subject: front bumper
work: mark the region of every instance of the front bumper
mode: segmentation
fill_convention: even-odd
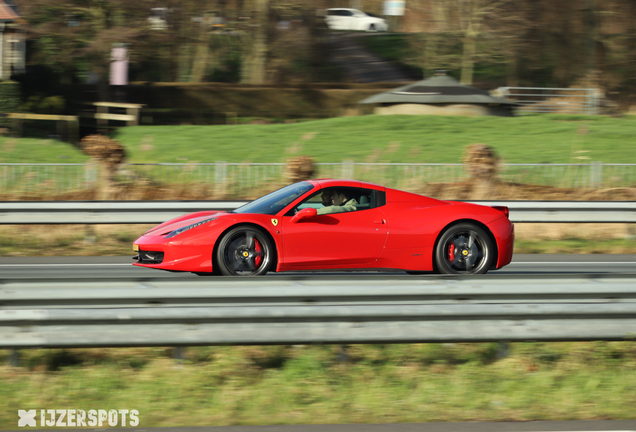
[[[159,236],[142,236],[134,242],[133,248],[138,248],[138,253],[134,260],[133,265],[138,266],[157,269],[173,271],[202,272],[207,273],[213,271],[212,264],[212,246],[208,244],[185,244],[181,241],[165,241],[163,237]],[[153,254],[155,259],[149,259]]]

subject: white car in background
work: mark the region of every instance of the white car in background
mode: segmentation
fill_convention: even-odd
[[[372,14],[363,12],[359,10],[350,8],[331,8],[326,11],[325,21],[330,30],[346,30],[369,31],[388,31],[388,25],[385,19]]]

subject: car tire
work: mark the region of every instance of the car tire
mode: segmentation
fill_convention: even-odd
[[[494,249],[493,244],[488,234],[481,228],[475,224],[471,223],[461,223],[452,226],[445,230],[441,236],[436,247],[435,254],[436,269],[441,273],[446,274],[485,274],[491,266],[494,256]]]
[[[376,30],[375,24],[371,24],[369,27],[368,31],[371,32],[375,32]]]
[[[222,275],[229,276],[260,276],[266,274],[270,267],[273,261],[274,253],[272,242],[262,229],[249,226],[239,226],[226,233],[220,240],[216,249],[215,260],[217,266]]]

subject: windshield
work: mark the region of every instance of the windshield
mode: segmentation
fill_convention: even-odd
[[[300,182],[285,187],[255,200],[235,210],[234,213],[249,213],[275,215],[296,199],[310,190],[315,186],[307,182]]]

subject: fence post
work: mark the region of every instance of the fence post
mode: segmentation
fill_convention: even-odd
[[[598,94],[599,90],[596,88],[589,88],[588,91],[588,95],[587,99],[588,103],[588,110],[587,114],[592,115],[598,115],[599,113],[598,106],[599,108],[599,99]]]
[[[216,194],[220,195],[224,197],[226,195],[227,177],[227,163],[224,161],[219,161],[215,163],[215,186]]]
[[[590,167],[591,171],[590,176],[590,186],[593,187],[598,188],[602,187],[602,176],[603,166],[601,162],[595,161],[592,162]]]
[[[354,162],[350,160],[345,160],[347,161],[343,161],[342,165],[341,176],[342,179],[353,179],[354,177]]]

